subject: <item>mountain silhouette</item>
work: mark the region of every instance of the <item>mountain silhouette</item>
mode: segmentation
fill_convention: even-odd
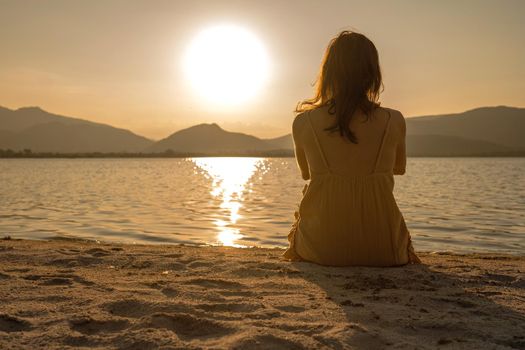
[[[525,150],[525,109],[502,106],[496,107],[486,107],[474,109],[461,113],[442,115],[407,118],[407,135],[439,135],[486,142],[494,144],[508,147],[512,149]]]
[[[441,115],[406,118],[407,132],[407,155],[412,156],[471,156],[507,154],[515,152],[525,152],[525,109],[502,106],[496,107],[484,107],[471,110],[462,113]],[[293,137],[289,134],[275,139],[267,140],[283,149],[293,149]]]
[[[128,130],[116,128],[105,124],[96,123],[81,119],[73,118],[49,113],[37,107],[27,107],[14,110],[0,107],[0,149],[11,149],[15,150],[30,149],[34,152],[51,152],[64,153],[87,152],[137,152],[141,151],[153,143],[153,141],[135,134]]]
[[[145,150],[148,152],[164,152],[169,150],[179,152],[218,154],[228,152],[254,152],[274,150],[280,148],[272,143],[247,134],[226,131],[213,122],[212,124],[201,124],[185,129],[178,131],[166,138],[157,142]]]
[[[23,107],[16,110],[11,110],[0,106],[0,129],[15,132],[23,131],[23,130],[36,125],[53,122],[58,122],[66,124],[88,124],[93,122],[85,120],[62,116],[50,113],[47,112],[38,107]]]
[[[216,124],[199,124],[176,132],[168,137],[156,142],[135,134],[127,130],[85,120],[48,113],[37,107],[27,107],[14,110],[0,107],[0,149],[8,149],[17,150],[30,149],[34,152],[80,153],[97,152],[160,153],[170,151],[178,153],[194,153],[212,155],[218,155],[231,153],[244,154],[278,151],[286,150],[290,155],[293,148],[293,140],[290,134],[275,138],[265,139],[242,133],[226,131]],[[409,156],[480,156],[525,153],[525,109],[500,106],[478,108],[461,113],[407,118],[407,152]]]
[[[407,155],[412,156],[457,156],[494,155],[525,151],[525,109],[500,106],[479,108],[460,113],[454,114],[406,118],[407,132]],[[282,149],[293,149],[293,139],[289,134],[278,138],[267,141]]]
[[[265,139],[265,140],[268,144],[272,145],[273,148],[278,149],[293,149],[293,140],[291,134],[288,134],[283,136],[275,138],[269,139]]]

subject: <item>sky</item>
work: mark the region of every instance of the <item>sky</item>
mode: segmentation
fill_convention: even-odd
[[[0,106],[14,109],[25,106],[38,106],[53,113],[82,118],[127,129],[153,139],[160,139],[182,128],[201,123],[216,122],[227,130],[249,133],[261,137],[276,137],[290,132],[295,106],[300,100],[311,97],[322,57],[329,40],[343,30],[356,30],[368,36],[378,48],[384,79],[384,91],[380,99],[382,105],[399,110],[407,117],[461,112],[475,107],[502,105],[525,107],[525,0],[441,0],[311,1],[303,0],[229,1],[213,0],[173,1],[95,0],[0,0]],[[232,106],[214,106],[194,92],[183,72],[183,56],[195,37],[204,29],[219,24],[231,24],[245,28],[260,40],[266,50],[270,65],[267,81],[251,100]]]

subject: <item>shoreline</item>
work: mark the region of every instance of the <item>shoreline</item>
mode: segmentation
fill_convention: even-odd
[[[295,263],[283,261],[280,256],[284,250],[277,248],[238,248],[211,246],[122,244],[70,239],[46,240],[0,240],[0,349],[104,347],[129,349],[222,348],[255,349],[303,348],[319,349],[338,348],[376,349],[449,348],[478,349],[483,348],[525,348],[525,256],[494,253],[455,254],[451,253],[419,253],[424,264],[387,268],[357,267],[326,267],[303,262]]]
[[[59,236],[47,238],[41,238],[13,237],[10,235],[6,235],[0,238],[0,241],[24,241],[47,242],[56,242],[85,243],[89,243],[106,245],[133,246],[142,246],[146,247],[151,246],[176,247],[176,246],[200,248],[201,247],[214,248],[212,247],[221,248],[279,250],[285,251],[288,247],[272,246],[260,246],[256,245],[250,246],[226,246],[221,244],[182,242],[181,243],[175,242],[154,241],[134,242],[103,240],[78,237],[79,236]],[[441,255],[474,256],[496,256],[525,257],[525,252],[510,250],[505,251],[493,250],[478,251],[474,250],[424,250],[416,249],[416,254],[433,255]]]

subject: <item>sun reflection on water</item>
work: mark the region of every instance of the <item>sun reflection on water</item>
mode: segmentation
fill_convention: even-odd
[[[219,231],[217,238],[219,243],[226,246],[243,247],[235,242],[243,237],[239,229],[234,227],[240,217],[239,211],[242,206],[243,197],[243,193],[250,179],[258,167],[263,162],[263,158],[227,157],[208,157],[206,158],[194,158],[190,159],[200,168],[203,169],[212,180],[212,186],[211,195],[222,200],[220,207],[228,212],[227,217],[213,221]]]

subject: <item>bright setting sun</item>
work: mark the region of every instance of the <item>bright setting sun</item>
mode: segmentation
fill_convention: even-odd
[[[183,61],[183,68],[187,79],[198,96],[203,98],[208,102],[219,105],[235,105],[246,101],[256,96],[268,79],[269,73],[269,57],[263,44],[254,34],[242,27],[230,24],[213,26],[203,30],[192,41],[185,54]]]

